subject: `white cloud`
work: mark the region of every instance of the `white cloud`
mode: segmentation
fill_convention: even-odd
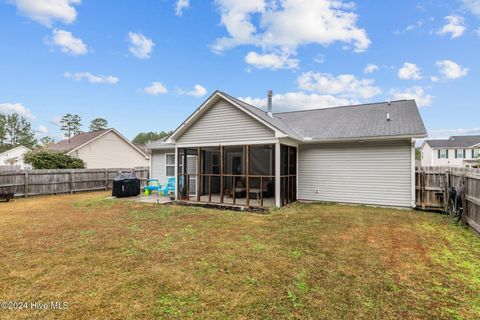
[[[212,47],[213,51],[219,53],[239,45],[253,45],[268,49],[276,48],[290,52],[295,52],[298,46],[315,43],[326,46],[338,41],[352,45],[355,51],[359,52],[367,49],[371,42],[365,30],[357,27],[357,14],[351,11],[355,7],[350,3],[345,3],[340,0],[289,0],[277,1],[255,0],[215,0],[221,14],[221,24],[225,26],[229,36],[223,37],[216,40]]]
[[[202,86],[198,84],[197,83],[194,87],[194,89],[189,91],[181,89],[181,88],[176,89],[176,93],[180,95],[188,95],[196,97],[201,97],[208,93],[207,89]]]
[[[36,116],[27,108],[20,103],[0,103],[0,114],[9,115],[15,113],[27,119],[31,120],[35,120]]]
[[[50,121],[50,123],[55,125],[60,126],[61,124],[61,120],[63,119],[59,116],[54,116]]]
[[[145,37],[144,35],[139,33],[129,32],[128,35],[130,43],[129,47],[129,51],[135,56],[141,59],[146,59],[150,58],[151,53],[155,44],[151,39]]]
[[[480,16],[480,0],[463,0],[465,6],[471,13],[475,15]]]
[[[366,74],[370,74],[375,72],[379,70],[379,67],[377,65],[373,64],[367,64],[367,65],[364,70],[365,75]]]
[[[444,79],[457,79],[467,75],[469,70],[468,68],[465,68],[458,64],[450,60],[442,60],[436,62],[436,65],[439,69],[440,74],[441,74]]]
[[[64,23],[73,23],[76,19],[77,13],[74,6],[80,4],[82,0],[10,0],[16,6],[18,11],[23,15],[45,26],[50,27],[56,20]]]
[[[274,112],[313,109],[347,105],[355,104],[358,101],[342,98],[340,98],[330,95],[307,94],[303,92],[288,92],[283,94],[276,94],[272,96]],[[265,108],[267,105],[267,98],[256,98],[246,97],[240,99],[248,103],[258,107]]]
[[[119,78],[114,76],[108,75],[109,76],[101,75],[93,75],[92,73],[88,72],[74,72],[76,73],[65,72],[64,77],[79,81],[85,78],[88,82],[96,84],[116,84],[119,80]]]
[[[393,100],[414,99],[419,107],[423,107],[430,106],[433,98],[434,97],[426,93],[422,87],[415,86],[402,91],[397,89],[391,89],[390,93]]]
[[[142,90],[146,93],[152,95],[166,94],[168,91],[167,89],[162,83],[158,82],[152,82],[151,86],[146,87]]]
[[[290,55],[285,53],[277,54],[273,53],[267,54],[259,54],[255,52],[251,51],[246,55],[245,59],[246,63],[255,67],[259,69],[269,69],[273,70],[282,69],[289,69],[298,68],[299,60],[290,58]]]
[[[88,52],[86,44],[80,39],[73,36],[71,32],[55,29],[52,33],[52,37],[48,41],[49,45],[54,45],[60,47],[61,52],[69,54],[76,56],[85,54]]]
[[[177,0],[175,8],[175,12],[177,16],[182,16],[183,12],[183,10],[188,9],[190,4],[189,5],[189,0]]]
[[[359,98],[366,99],[371,98],[381,93],[381,90],[377,87],[373,86],[375,80],[367,79],[357,79],[354,75],[348,74],[344,74],[336,76],[326,73],[315,73],[311,71],[302,74],[298,77],[297,82],[300,89],[307,91],[317,91],[318,93],[338,95],[341,97],[350,98]]]
[[[453,16],[447,16],[443,19],[447,22],[439,31],[438,29],[437,34],[441,35],[445,35],[450,34],[451,39],[457,38],[461,36],[462,36],[466,29],[465,24],[464,18],[460,16],[456,15],[451,15]]]
[[[40,125],[35,128],[35,132],[41,135],[44,135],[48,133],[48,129],[47,127],[43,125]]]
[[[398,70],[398,76],[400,79],[407,80],[418,80],[422,78],[422,76],[420,70],[417,66],[416,64],[405,62],[403,66],[403,67]]]
[[[319,54],[313,59],[314,61],[315,62],[319,64],[323,64],[325,61],[325,56],[321,54]]]
[[[272,98],[273,108],[274,112],[299,110],[323,108],[335,106],[349,105],[357,103],[357,101],[344,98],[340,98],[330,95],[307,94],[303,92],[289,92],[282,94],[274,94]],[[257,107],[264,108],[267,106],[267,98],[240,97],[239,99]]]

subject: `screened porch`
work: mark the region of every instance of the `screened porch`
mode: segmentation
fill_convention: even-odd
[[[261,144],[259,145],[220,146],[211,147],[177,148],[177,199],[186,201],[213,204],[252,207],[273,207],[279,205],[284,205],[296,201],[297,148],[291,146],[271,144]],[[280,165],[280,170],[276,171],[276,165]],[[275,161],[279,153],[279,162]]]

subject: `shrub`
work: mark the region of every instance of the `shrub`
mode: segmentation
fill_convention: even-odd
[[[81,159],[73,157],[64,153],[52,151],[41,150],[37,151],[31,151],[25,154],[24,159],[25,162],[31,164],[34,169],[80,169],[85,168],[85,163]]]

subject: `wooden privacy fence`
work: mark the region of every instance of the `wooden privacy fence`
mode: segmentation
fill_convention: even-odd
[[[138,167],[140,168],[90,169],[71,169],[39,170],[28,170],[20,171],[0,172],[0,193],[7,192],[13,192],[17,196],[21,196],[25,197],[37,195],[43,195],[69,193],[100,190],[107,190],[112,188],[112,181],[117,176],[120,171],[124,173],[129,172],[135,172],[136,176],[140,179],[141,185],[145,185],[149,175],[149,167]]]
[[[426,210],[439,210],[446,211],[448,207],[449,197],[448,193],[451,187],[457,185],[462,188],[462,197],[464,200],[464,221],[480,233],[480,169],[470,168],[442,167],[416,167],[416,206],[421,209]]]

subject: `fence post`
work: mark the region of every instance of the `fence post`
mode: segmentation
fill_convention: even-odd
[[[468,178],[468,174],[467,172],[463,172],[463,180],[462,178],[463,187],[462,189],[464,194],[463,197],[464,202],[463,209],[463,213],[461,217],[461,223],[462,225],[466,225],[467,224],[466,220],[467,221],[466,217],[469,215],[469,200],[467,199],[468,195]]]
[[[74,172],[72,171],[69,172],[70,179],[69,188],[70,188],[69,193],[72,194],[74,193]]]
[[[105,169],[105,190],[108,190],[108,169]]]
[[[422,210],[425,210],[425,200],[426,202],[425,195],[425,182],[426,184],[425,177],[426,175],[424,170],[423,167],[420,174],[421,182],[421,188]]]
[[[28,197],[29,181],[28,182],[29,178],[28,171],[25,171],[24,174],[24,197]]]

